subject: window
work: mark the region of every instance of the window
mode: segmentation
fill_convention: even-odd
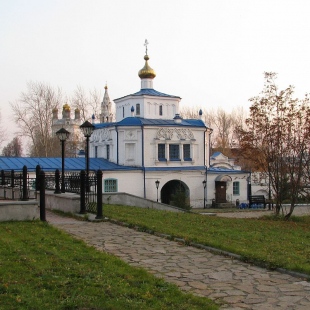
[[[165,144],[158,144],[158,160],[161,161],[166,160],[165,151]]]
[[[110,145],[107,145],[106,148],[106,159],[109,160],[110,160]]]
[[[125,108],[123,106],[122,111],[123,117],[124,119],[125,113]]]
[[[138,102],[136,105],[136,115],[140,115],[140,105]]]
[[[191,161],[190,148],[190,144],[184,144],[183,147],[183,157],[184,161]]]
[[[98,146],[95,146],[95,158],[98,158]]]
[[[161,104],[159,107],[159,115],[162,116],[163,114],[163,107]]]
[[[233,195],[240,195],[240,182],[233,182]]]
[[[115,179],[105,179],[104,182],[104,192],[117,192],[117,180]]]
[[[179,145],[177,144],[169,144],[169,157],[171,161],[176,160],[180,160],[179,151]]]

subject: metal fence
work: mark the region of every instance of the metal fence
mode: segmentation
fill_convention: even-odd
[[[60,187],[60,179],[64,180],[64,188],[65,192],[75,193],[80,195],[80,213],[84,213],[88,212],[97,214],[97,218],[102,218],[102,170],[91,171],[86,175],[85,171],[77,172],[65,172],[63,179],[60,174],[58,169],[54,172],[43,172],[39,166],[36,167],[36,177],[30,178],[27,172],[27,167],[23,167],[23,172],[14,172],[14,170],[8,171],[1,170],[1,177],[0,184],[4,190],[4,199],[22,200],[37,199],[37,191],[43,191],[45,196],[45,190],[52,190],[56,194],[61,194]],[[41,180],[42,171],[44,174],[44,181]],[[10,195],[6,195],[8,191],[10,189]],[[15,192],[19,193],[17,198]]]
[[[27,168],[24,168],[22,172],[14,172],[14,170],[7,171],[1,170],[0,175],[0,185],[2,186],[3,192],[1,199],[10,199],[14,200],[17,199],[22,200],[37,199],[36,190],[35,192],[36,177],[30,177],[29,173],[27,172]]]

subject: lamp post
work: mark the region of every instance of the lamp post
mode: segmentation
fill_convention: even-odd
[[[93,132],[95,127],[88,121],[85,121],[80,127],[84,135],[84,137],[86,137],[86,174],[86,184],[88,185],[89,166],[89,139]]]
[[[58,137],[61,142],[62,152],[62,175],[61,188],[61,192],[64,193],[65,193],[65,189],[64,174],[64,165],[65,147],[65,142],[68,138],[70,134],[71,133],[64,128],[62,128],[56,132],[56,136]]]
[[[158,190],[160,182],[161,181],[156,180],[158,181],[155,181],[157,192],[157,203],[158,201]]]
[[[205,180],[201,183],[203,184],[204,192],[204,204],[203,208],[205,209],[206,204],[205,201],[205,194],[206,184],[206,180]]]

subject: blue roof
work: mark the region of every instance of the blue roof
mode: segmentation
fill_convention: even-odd
[[[222,152],[216,151],[218,152],[214,152],[211,156],[211,158],[214,158],[224,154],[220,153]],[[225,154],[224,156],[226,157]]]
[[[160,119],[148,119],[136,117],[128,117],[126,118],[125,118],[119,122],[94,124],[95,128],[96,129],[97,129],[114,126],[178,126],[201,127],[205,128],[206,126],[202,120],[196,119],[182,119],[180,123],[176,123],[174,120]]]
[[[149,167],[144,169],[147,171],[185,171],[200,170],[204,170],[206,169],[205,166],[182,166],[180,167]]]
[[[249,171],[239,170],[230,169],[226,168],[214,167],[209,167],[207,171],[209,172],[207,173],[217,173],[215,174],[224,173],[232,174],[245,173],[249,173]]]
[[[35,171],[37,165],[41,165],[39,166],[45,171],[54,171],[57,169],[61,170],[62,164],[62,158],[44,158],[22,157],[0,157],[0,170],[10,170],[21,171],[25,165],[29,171]],[[105,159],[101,158],[89,158],[89,170],[97,170],[99,169],[104,171],[123,170],[138,170],[143,168],[132,167],[130,166],[123,166],[110,162]],[[78,171],[85,170],[86,165],[85,158],[81,157],[82,158],[65,158],[65,170],[72,171]]]
[[[124,98],[128,96],[140,96],[144,95],[153,96],[162,97],[177,98],[182,99],[178,96],[175,96],[159,92],[154,89],[150,88],[144,88],[146,89],[141,89],[141,90],[135,93],[128,95],[115,99],[113,100],[116,100]]]

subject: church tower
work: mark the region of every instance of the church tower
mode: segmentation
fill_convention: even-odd
[[[112,105],[109,97],[107,84],[104,88],[105,88],[105,91],[102,103],[101,104],[101,110],[100,119],[100,123],[112,122],[112,114],[111,109]]]
[[[149,41],[145,40],[145,52],[144,59],[145,63],[143,68],[139,70],[138,75],[141,80],[141,89],[137,92],[120,98],[114,99],[116,114],[116,121],[118,122],[128,117],[135,117],[147,119],[153,119],[172,120],[179,112],[179,104],[181,100],[180,96],[175,96],[160,92],[154,89],[153,85],[153,81],[156,76],[155,70],[151,68],[148,62],[149,58],[147,45]]]

